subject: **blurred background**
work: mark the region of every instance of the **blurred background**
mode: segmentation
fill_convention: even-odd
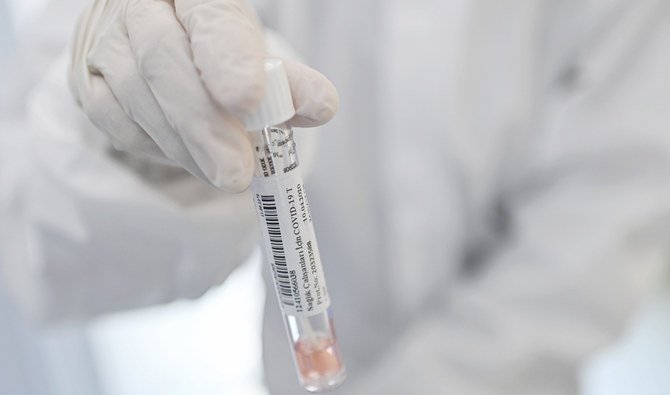
[[[13,388],[11,395],[137,395],[156,394],[169,395],[218,394],[261,395],[267,393],[263,381],[261,346],[261,330],[265,289],[261,275],[262,264],[259,252],[255,251],[243,266],[235,270],[223,285],[210,290],[203,297],[106,315],[86,322],[61,323],[43,326],[25,319],[6,294],[0,294],[0,388]],[[670,393],[670,288],[657,296],[631,319],[621,339],[591,359],[583,368],[582,381],[585,395],[666,395]],[[58,27],[73,24],[76,6],[70,9],[54,8],[56,24],[41,26],[34,25],[35,16],[44,11],[48,0],[0,0],[0,88],[0,117],[1,133],[12,130],[26,97],[13,94],[26,88],[25,83],[8,77],[13,57],[29,59],[33,69],[25,73],[42,70],[52,54],[41,52],[18,52],[16,43],[34,40],[60,40],[71,31]],[[1,166],[21,166],[21,158],[6,156],[0,159]],[[17,180],[0,179],[0,196]],[[5,149],[15,143],[0,135],[0,142]],[[0,166],[0,177],[4,174]]]

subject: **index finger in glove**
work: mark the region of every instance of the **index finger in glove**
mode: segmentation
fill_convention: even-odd
[[[176,15],[188,35],[194,63],[204,84],[217,102],[226,109],[241,117],[254,110],[260,101],[264,91],[265,76],[263,67],[264,47],[260,25],[257,16],[246,0],[175,0]]]
[[[175,15],[171,3],[160,1],[135,1],[129,5],[126,15],[126,23],[131,44],[138,60],[140,71],[150,88],[169,122],[181,137],[192,157],[213,185],[221,189],[237,192],[244,190],[249,184],[253,170],[253,156],[248,138],[240,121],[217,106],[211,99],[200,80],[192,59],[187,36]]]

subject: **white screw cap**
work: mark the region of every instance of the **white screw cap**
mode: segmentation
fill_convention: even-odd
[[[295,111],[292,100],[288,79],[282,61],[275,58],[269,58],[264,61],[264,67],[266,75],[266,87],[264,96],[256,110],[248,115],[243,120],[247,131],[253,131],[260,130],[268,126],[280,124],[289,120],[295,115]]]

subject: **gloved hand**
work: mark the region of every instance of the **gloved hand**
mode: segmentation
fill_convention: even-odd
[[[116,148],[176,164],[220,189],[233,192],[244,190],[249,184],[253,171],[252,151],[240,118],[255,109],[264,91],[263,59],[265,55],[261,29],[257,17],[245,0],[95,0],[80,18],[74,40],[70,78],[70,83],[76,98],[94,124],[108,134]],[[293,126],[316,126],[329,121],[338,109],[338,97],[335,88],[323,75],[302,64],[285,61],[297,115],[290,121]]]

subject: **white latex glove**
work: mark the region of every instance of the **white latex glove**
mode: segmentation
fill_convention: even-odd
[[[220,189],[233,192],[242,191],[248,186],[253,172],[252,150],[240,119],[258,104],[264,91],[263,59],[265,54],[260,25],[254,11],[245,0],[95,0],[80,18],[74,40],[70,82],[75,96],[93,123],[108,134],[116,148],[176,164]],[[335,88],[322,74],[302,64],[285,61],[297,115],[290,121],[293,126],[317,126],[330,120],[337,110],[338,98]]]

